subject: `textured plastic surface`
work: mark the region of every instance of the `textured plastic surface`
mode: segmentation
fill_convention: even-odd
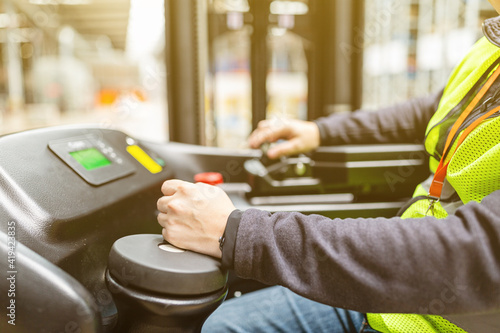
[[[221,271],[220,261],[204,255],[188,251],[180,252],[171,252],[160,249],[159,245],[165,243],[161,235],[143,234],[123,237],[115,242],[111,249],[108,262],[108,268],[112,275],[118,282],[152,292],[170,295],[197,295],[210,293],[223,289],[227,279],[226,274]]]
[[[126,152],[127,136],[121,132],[97,128],[66,126],[28,131],[0,137],[1,162],[0,167],[0,231],[6,232],[8,221],[16,221],[16,239],[49,262],[77,280],[95,300],[97,310],[102,318],[102,327],[111,327],[117,311],[104,282],[104,274],[110,249],[114,241],[126,235],[142,233],[159,233],[161,229],[156,218],[156,202],[161,195],[160,188],[164,180],[172,177],[172,169],[167,165],[160,174],[153,175]],[[49,142],[90,135],[104,140],[136,170],[132,175],[98,186],[93,186],[84,180],[48,147]],[[29,319],[32,331],[65,331],[65,326],[53,328],[52,322],[58,322],[59,314],[71,308],[77,308],[81,300],[65,296],[68,288],[55,279],[49,290],[40,300],[50,306],[49,300],[60,294],[60,305],[54,306],[53,311],[43,310],[46,315],[38,321],[32,321],[32,316],[19,317],[19,323]],[[19,283],[30,279],[26,270],[19,277]],[[25,293],[26,300],[22,303],[27,304],[39,297],[34,295],[32,301]]]
[[[210,294],[197,295],[193,297],[185,296],[171,296],[167,297],[139,289],[129,285],[125,286],[114,279],[107,270],[106,275],[106,279],[109,290],[113,293],[113,297],[117,305],[119,312],[119,316],[115,332],[151,333],[180,332],[186,333],[193,332],[199,333],[205,320],[224,300],[228,292],[227,287]]]
[[[3,317],[0,321],[0,333],[51,332],[67,332],[98,333],[103,332],[97,303],[92,295],[74,278],[22,244],[18,241],[15,242],[15,261],[11,262],[14,267],[9,267],[7,260],[8,252],[13,245],[5,233],[0,232],[0,254],[5,260],[0,261],[0,268],[3,274],[0,280],[1,299],[6,308],[3,309]]]

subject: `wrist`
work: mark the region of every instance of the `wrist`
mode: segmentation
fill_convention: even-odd
[[[308,129],[307,133],[308,133],[307,137],[308,141],[308,147],[311,151],[319,147],[321,142],[321,133],[319,125],[316,122],[312,121],[308,121],[307,123]]]
[[[319,147],[321,143],[321,135],[320,130],[318,126],[315,122],[311,122],[311,126],[313,134],[312,136],[313,138],[313,145],[314,145],[313,149],[315,149]]]
[[[325,130],[324,126],[320,120],[321,118],[320,119],[312,121],[312,122],[315,126],[317,131],[317,142],[318,146],[316,148],[320,146],[321,146],[322,142],[324,142],[326,141],[327,133],[326,128]]]

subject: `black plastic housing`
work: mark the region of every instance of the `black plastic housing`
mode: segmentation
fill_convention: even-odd
[[[36,332],[46,330],[60,332],[71,326],[74,321],[83,332],[107,332],[112,330],[116,320],[116,307],[103,279],[109,251],[114,241],[126,235],[141,233],[162,233],[156,219],[156,203],[161,194],[160,188],[163,181],[174,176],[171,167],[167,164],[159,174],[152,174],[125,151],[132,139],[122,132],[104,129],[81,127],[59,127],[24,132],[1,137],[0,142],[1,159],[0,164],[0,231],[7,233],[9,223],[15,222],[16,257],[17,281],[20,290],[15,297],[16,304],[24,304],[16,310],[19,326],[6,326],[1,332]],[[83,135],[92,135],[106,140],[135,169],[132,174],[99,186],[90,185],[49,149],[48,143],[54,141]],[[81,308],[80,304],[90,303],[89,299],[93,301],[92,309],[95,313],[82,318],[74,312]],[[53,272],[53,277],[42,274],[37,265]],[[9,301],[7,294],[2,292],[0,296],[2,304]],[[37,311],[29,310],[28,304],[41,304]],[[6,261],[0,260],[1,272],[7,272]],[[69,278],[75,286],[69,287],[67,282],[61,283]],[[99,323],[90,327],[87,319]],[[56,296],[58,306],[50,306]]]
[[[117,308],[114,300],[123,296],[129,300],[125,304],[144,304],[141,297],[130,299],[138,289],[148,302],[152,300],[142,289],[125,287],[122,296],[113,296],[105,282],[105,275],[109,253],[114,242],[124,236],[138,234],[161,234],[161,228],[157,222],[156,202],[162,194],[160,190],[163,181],[173,177],[189,181],[199,172],[217,171],[223,174],[227,191],[236,206],[241,209],[255,207],[271,211],[300,211],[306,213],[319,213],[330,217],[393,216],[404,202],[404,197],[410,196],[414,186],[424,175],[426,160],[421,146],[386,145],[321,148],[311,156],[312,161],[308,176],[320,179],[322,186],[332,193],[341,194],[341,199],[324,204],[298,204],[306,201],[301,190],[281,199],[286,202],[260,205],[250,199],[275,200],[274,192],[249,187],[244,162],[261,156],[259,151],[249,150],[238,151],[174,143],[154,143],[137,140],[119,131],[79,126],[48,128],[23,132],[0,137],[0,255],[7,260],[9,252],[15,252],[14,267],[5,259],[0,260],[0,270],[4,271],[0,284],[1,289],[10,288],[10,271],[15,271],[15,298],[2,291],[0,295],[0,306],[8,307],[13,298],[16,303],[16,327],[0,320],[0,332],[56,332],[77,331],[85,333],[123,332],[126,328],[117,326]],[[134,171],[128,174],[100,185],[91,185],[49,148],[49,143],[90,135],[97,139],[101,138],[115,150]],[[169,311],[174,311],[173,304],[195,306],[192,311],[203,302],[211,310],[222,301],[226,292],[225,287],[215,291],[194,295],[159,297],[169,304]],[[131,144],[141,146],[152,158],[166,162],[161,172],[153,174],[147,170],[126,151]],[[231,278],[229,288],[232,296],[232,286],[241,290],[253,283]],[[392,172],[399,188],[394,191],[387,191],[391,184],[385,172]],[[153,319],[139,315],[127,317],[129,329],[140,317],[147,321]],[[9,242],[9,232],[14,232],[15,248]],[[208,314],[200,310],[200,319]],[[182,299],[185,303],[171,300]]]

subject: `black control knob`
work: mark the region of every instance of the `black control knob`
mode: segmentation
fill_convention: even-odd
[[[165,242],[161,235],[141,234],[124,237],[116,241],[113,245],[108,258],[108,269],[106,273],[106,281],[115,301],[118,311],[118,323],[115,332],[164,332],[168,330],[174,332],[199,332],[204,321],[225,299],[227,292],[226,284],[227,280],[227,273],[222,271],[220,261],[205,255],[179,249]]]

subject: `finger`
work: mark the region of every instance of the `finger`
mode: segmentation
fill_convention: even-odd
[[[167,228],[163,228],[162,231],[162,235],[165,241],[174,246],[179,248],[180,249],[184,249],[184,247],[179,244],[178,240],[179,239],[175,237],[175,233],[173,233]]]
[[[266,136],[265,131],[269,131],[269,129],[259,129],[259,128],[254,131],[251,134],[248,139],[248,143],[250,147],[255,149],[260,147],[266,140]]]
[[[169,242],[169,236],[167,232],[167,228],[166,230],[165,226],[162,230],[162,235],[165,241]]]
[[[162,196],[157,202],[157,209],[162,213],[167,213],[169,209],[169,203],[171,200],[172,199],[171,196]]]
[[[271,131],[271,122],[268,120],[263,120],[258,123],[258,124],[257,128],[253,131],[249,137],[248,142],[249,146],[252,148],[257,148],[261,146],[266,140],[265,133]]]
[[[267,153],[268,157],[272,159],[275,159],[283,156],[292,155],[300,152],[300,141],[296,139],[291,139],[293,140],[286,141],[282,143],[280,143],[270,148]]]
[[[181,180],[175,179],[171,179],[173,180],[168,180],[164,182],[161,188],[162,193],[166,196],[170,196],[174,194],[178,190],[179,186],[187,184],[187,182]]]
[[[257,128],[258,126],[258,128],[262,128],[269,127],[271,124],[272,123],[268,120],[263,120],[259,121]]]
[[[168,217],[166,213],[159,213],[157,217],[158,223],[164,228],[166,228],[167,222]]]
[[[290,130],[287,126],[280,126],[276,127],[267,127],[258,129],[253,132],[249,138],[248,142],[251,148],[257,148],[261,146],[265,142],[274,142],[280,139],[287,138],[289,134]]]

